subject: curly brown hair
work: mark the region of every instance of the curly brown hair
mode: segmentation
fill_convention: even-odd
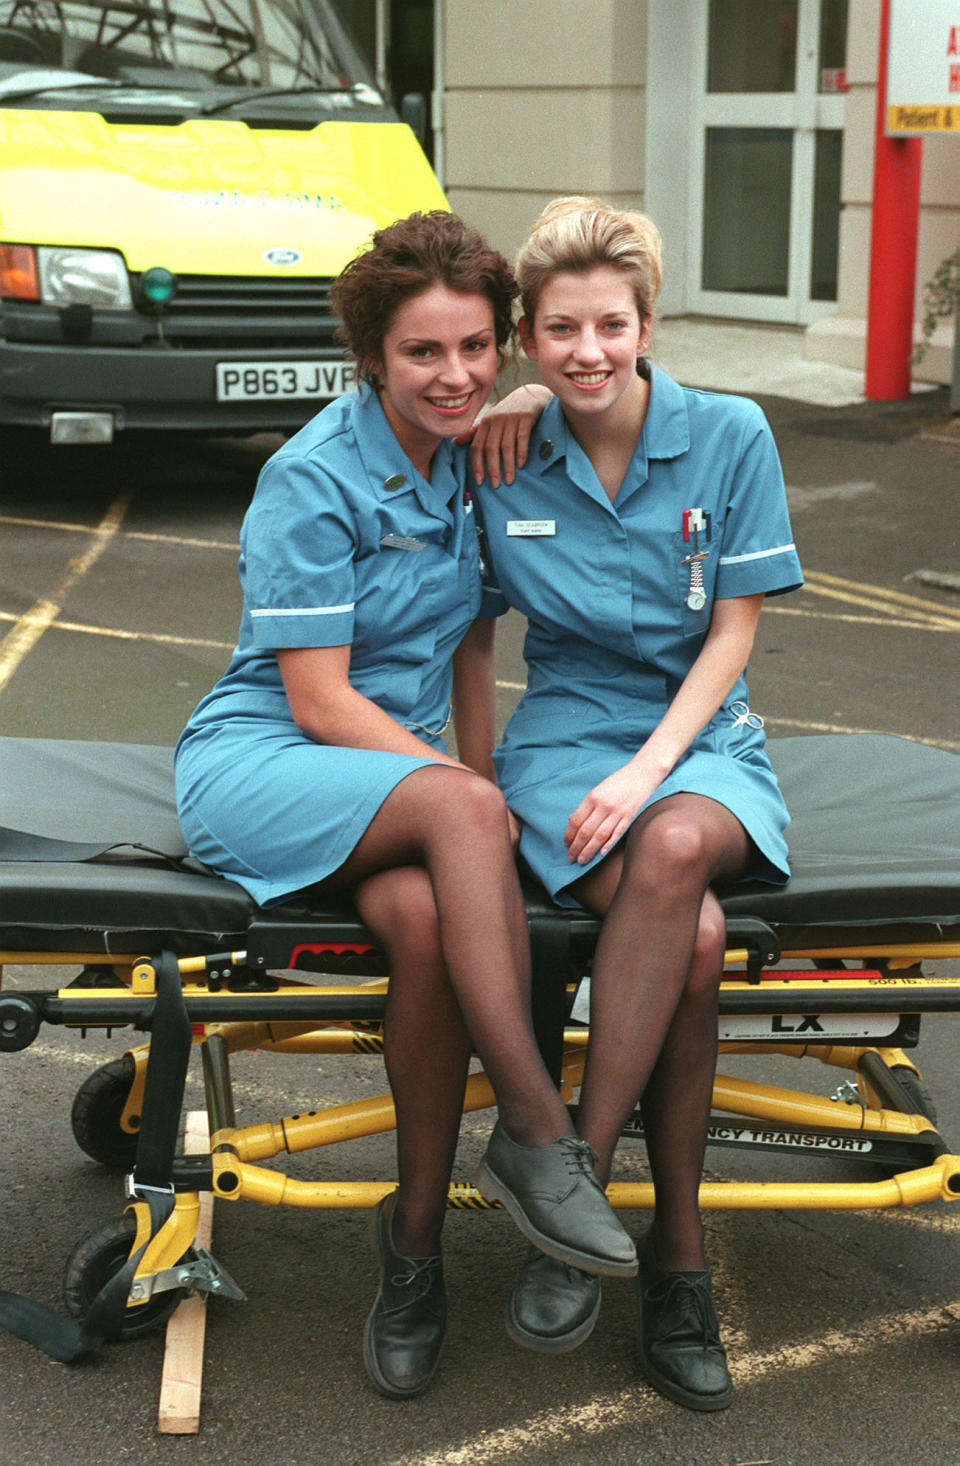
[[[349,262],[334,282],[330,302],[341,321],[335,336],[349,348],[361,379],[376,385],[376,364],[382,360],[384,338],[398,308],[405,300],[439,283],[457,292],[484,295],[492,307],[496,345],[501,353],[514,334],[512,311],[518,288],[506,257],[488,245],[482,235],[455,214],[437,210],[415,213],[375,232],[369,248]]]

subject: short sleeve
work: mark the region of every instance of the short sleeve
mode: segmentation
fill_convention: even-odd
[[[742,427],[738,458],[727,503],[720,547],[715,594],[720,599],[760,593],[779,594],[802,586],[802,572],[793,539],[781,466],[773,435],[760,409],[753,403],[743,403],[747,415]]]
[[[352,643],[354,633],[356,530],[354,513],[337,481],[313,459],[280,454],[265,465],[243,527],[241,573],[255,648],[260,652],[288,648],[336,646]]]

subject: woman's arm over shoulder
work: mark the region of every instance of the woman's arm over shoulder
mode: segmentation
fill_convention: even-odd
[[[552,395],[541,383],[523,384],[483,413],[476,421],[470,433],[457,441],[470,443],[471,468],[475,482],[480,485],[486,477],[493,488],[498,488],[501,482],[512,483],[517,469],[525,464],[532,429]]]

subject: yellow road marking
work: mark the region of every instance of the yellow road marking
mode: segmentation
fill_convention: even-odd
[[[807,572],[806,579],[848,591],[859,593],[868,593],[876,598],[944,617],[953,618],[960,623],[960,608],[949,605],[939,605],[927,599],[873,585],[852,581],[821,571]]]
[[[754,1383],[771,1373],[777,1373],[784,1369],[804,1369],[837,1357],[879,1352],[892,1343],[911,1337],[933,1334],[951,1325],[960,1299],[906,1313],[893,1312],[885,1317],[873,1318],[858,1328],[828,1331],[818,1338],[768,1351],[755,1351],[735,1357],[731,1363],[731,1373],[738,1384]]]
[[[71,559],[64,574],[48,596],[39,598],[30,609],[17,619],[12,629],[0,643],[0,691],[4,687],[45,632],[59,616],[64,600],[77,581],[90,570],[115,537],[128,507],[131,498],[130,494],[119,496],[111,505],[98,526],[86,532],[92,535],[91,542],[84,553]]]
[[[821,583],[808,576],[804,589],[808,593],[883,612],[888,612],[888,603],[879,596],[872,594],[857,594]],[[960,631],[960,621],[954,620],[945,615],[914,611],[911,616],[919,627],[928,626]]]
[[[585,1437],[595,1438],[623,1428],[631,1428],[675,1408],[651,1393],[640,1378],[637,1389],[605,1394],[566,1408],[550,1407],[516,1423],[446,1449],[405,1454],[393,1460],[406,1466],[490,1466],[519,1459],[529,1450]],[[878,1354],[892,1345],[954,1328],[960,1300],[906,1313],[894,1312],[884,1317],[873,1317],[861,1325],[828,1332],[813,1340],[737,1355],[737,1346],[731,1351],[730,1371],[738,1387],[753,1386],[769,1375],[777,1376],[835,1362],[837,1358]],[[727,1329],[729,1340],[737,1336]]]
[[[230,542],[152,532],[129,530],[123,530],[119,532],[121,538],[163,543],[183,547],[219,549],[237,553],[240,545],[235,541]],[[91,533],[91,526],[73,522],[55,521],[18,516],[0,515],[0,523],[19,527],[42,528],[52,529],[62,532],[86,534]]]
[[[854,733],[896,737],[926,745],[960,753],[960,742],[943,739],[925,738],[910,732],[892,732],[888,730],[869,729],[823,722],[794,719],[769,713],[766,717],[767,727],[782,726],[798,728],[813,732],[847,734]]]
[[[141,640],[178,645],[232,650],[235,643],[213,639],[181,637],[170,634],[130,631],[56,619],[53,629],[126,640]],[[953,627],[928,626],[914,622],[896,620],[888,617],[875,617],[826,613],[787,607],[769,607],[765,614],[796,616],[820,620],[829,620],[881,626],[885,629],[901,627],[912,630],[953,631]],[[496,684],[506,690],[523,691],[526,684],[502,680]],[[0,622],[16,622],[19,618],[11,613],[0,611]]]
[[[183,637],[171,634],[130,631],[118,628],[110,628],[80,623],[75,623],[57,619],[52,629],[109,638],[133,641],[147,641],[153,643],[178,646],[233,650],[234,643],[212,639]],[[0,621],[14,621],[18,619],[8,613],[0,612]]]
[[[769,605],[764,608],[764,617],[773,615],[788,616],[866,625],[880,626],[885,629],[898,628],[939,632],[960,632],[960,623],[902,619],[886,613],[879,615],[867,615],[851,613],[827,612],[791,606]]]
[[[645,1422],[670,1407],[656,1398],[631,1390],[597,1395],[581,1404],[547,1409],[529,1416],[524,1420],[481,1435],[458,1446],[420,1453],[406,1453],[395,1461],[398,1466],[445,1466],[485,1466],[497,1462],[515,1462],[537,1448],[542,1452],[548,1445],[605,1434],[616,1428]]]

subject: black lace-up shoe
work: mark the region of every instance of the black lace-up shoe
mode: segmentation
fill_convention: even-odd
[[[528,1147],[515,1144],[499,1123],[495,1127],[474,1181],[486,1201],[501,1201],[528,1240],[549,1256],[593,1274],[632,1277],[637,1270],[636,1249],[611,1209],[593,1168],[597,1159],[588,1142],[569,1135],[542,1146]]]
[[[598,1276],[586,1273],[532,1249],[510,1296],[507,1311],[507,1332],[515,1342],[529,1349],[547,1353],[561,1353],[570,1351],[586,1340],[592,1332],[600,1311],[602,1283]]]
[[[425,1390],[437,1368],[447,1315],[441,1256],[407,1258],[394,1251],[391,1235],[391,1222],[396,1192],[378,1202],[373,1219],[374,1240],[381,1271],[380,1288],[364,1329],[363,1354],[365,1367],[376,1388],[389,1397],[401,1399],[414,1396]]]
[[[715,1411],[729,1406],[734,1392],[721,1339],[708,1271],[661,1272],[657,1266],[652,1239],[648,1236],[640,1247],[637,1287],[640,1328],[640,1359],[648,1382],[665,1397],[697,1411]]]

